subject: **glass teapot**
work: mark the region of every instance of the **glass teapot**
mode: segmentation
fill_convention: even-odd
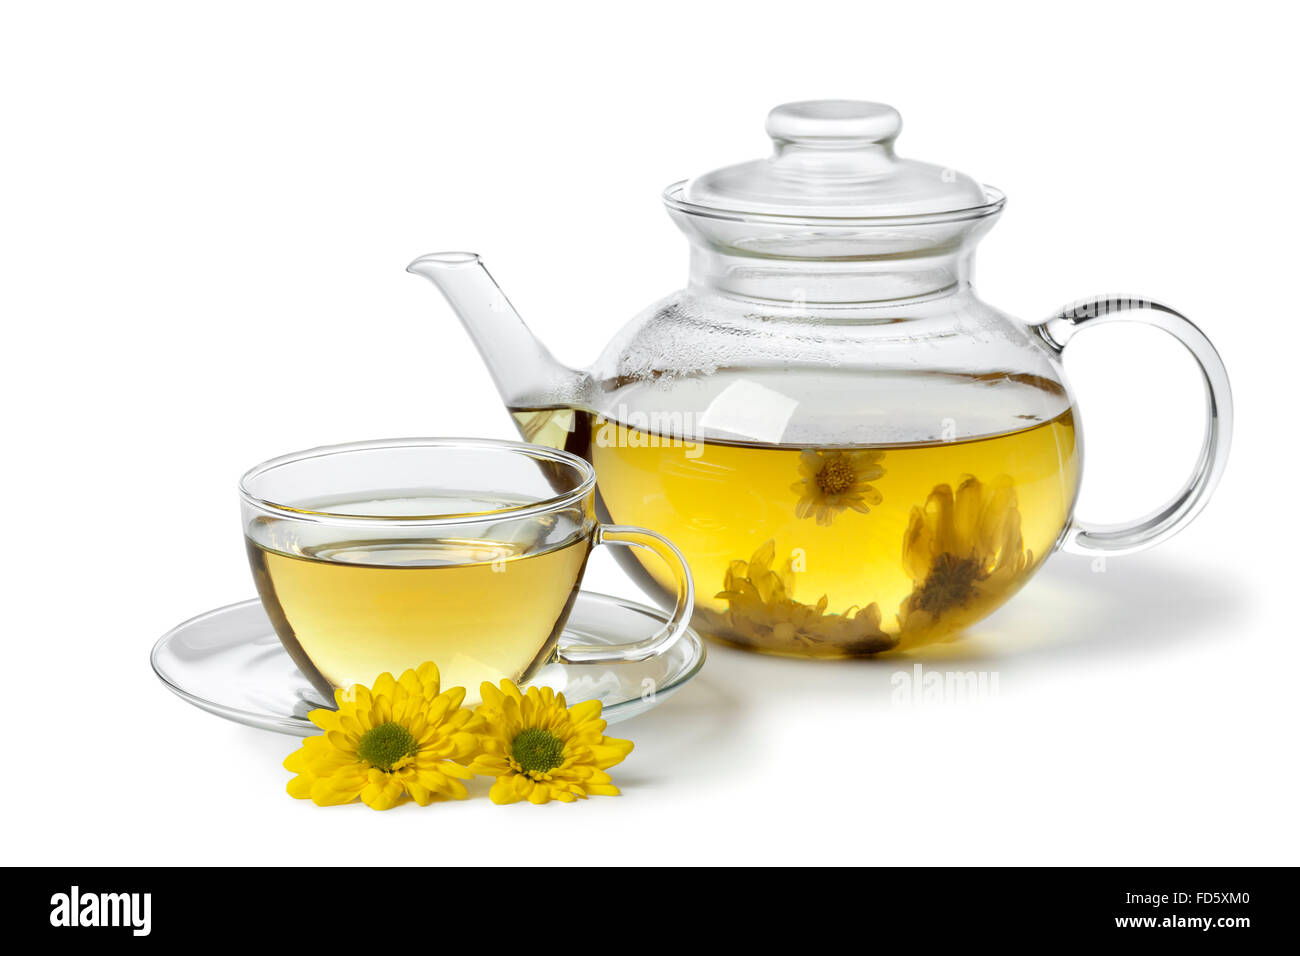
[[[780,105],[767,116],[773,154],[674,184],[663,195],[669,214],[690,241],[689,285],[637,314],[585,372],[565,368],[534,338],[473,253],[422,256],[408,267],[438,285],[471,334],[525,440],[573,451],[594,463],[603,520],[652,528],[671,538],[685,555],[696,580],[695,627],[714,639],[768,653],[831,658],[871,655],[950,639],[1009,599],[1057,548],[1093,555],[1119,555],[1146,548],[1176,533],[1204,506],[1224,467],[1229,444],[1232,399],[1224,366],[1206,336],[1178,312],[1150,300],[1101,298],[1076,304],[1039,323],[1025,324],[978,299],[971,283],[973,250],[1004,208],[1004,194],[950,169],[896,156],[901,116],[887,105],[852,101],[815,101]],[[1208,396],[1204,442],[1192,476],[1167,505],[1132,525],[1096,526],[1072,517],[1081,467],[1081,435],[1060,356],[1078,330],[1120,319],[1146,321],[1177,337],[1201,365]],[[671,603],[674,584],[655,563],[628,559],[640,583]]]

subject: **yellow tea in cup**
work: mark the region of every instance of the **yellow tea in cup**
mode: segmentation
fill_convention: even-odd
[[[439,666],[443,687],[464,686],[475,701],[481,681],[526,681],[556,656],[569,661],[645,659],[677,637],[689,600],[662,633],[636,645],[611,648],[558,647],[558,640],[576,596],[591,546],[604,542],[649,548],[667,559],[681,583],[680,598],[690,596],[688,574],[672,546],[649,531],[601,526],[594,518],[594,477],[588,464],[568,453],[518,443],[432,439],[336,446],[275,459],[248,472],[241,483],[247,553],[261,600],[281,640],[300,670],[323,692],[355,683],[369,684],[383,671],[396,675],[429,659]]]

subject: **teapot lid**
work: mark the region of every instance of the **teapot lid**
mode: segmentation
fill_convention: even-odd
[[[896,156],[893,143],[902,126],[901,114],[886,104],[847,100],[816,100],[783,104],[770,111],[765,127],[775,146],[772,156],[722,168],[689,180],[680,196],[692,205],[713,211],[800,217],[868,218],[923,215],[952,212],[986,205],[991,200],[977,180],[948,168]]]

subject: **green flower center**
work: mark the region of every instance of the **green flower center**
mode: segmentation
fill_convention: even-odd
[[[402,725],[391,721],[372,728],[363,735],[357,747],[358,756],[373,766],[386,772],[391,771],[396,763],[407,757],[412,756],[418,751],[418,744],[412,734]]]
[[[511,756],[524,772],[547,772],[561,765],[564,758],[564,742],[551,731],[539,728],[529,728],[521,731],[513,740],[511,746]]]
[[[943,553],[936,558],[919,593],[914,599],[915,606],[936,615],[952,607],[964,606],[976,593],[976,583],[985,577],[978,561],[973,557],[960,559],[948,553]]]
[[[851,489],[856,482],[856,474],[852,465],[842,457],[827,462],[817,474],[816,482],[820,490],[825,494],[830,495],[841,494]]]

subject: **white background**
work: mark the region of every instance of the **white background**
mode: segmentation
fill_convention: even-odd
[[[0,19],[0,305],[4,326],[4,713],[3,860],[32,864],[331,864],[361,848],[368,862],[739,862],[1203,864],[1295,862],[1297,631],[1295,433],[1297,182],[1295,27],[1275,4],[1084,4],[657,3],[638,13],[621,4],[227,3],[9,4]],[[420,434],[514,435],[471,343],[431,285],[402,271],[415,255],[452,247],[479,251],[538,335],[564,360],[584,365],[631,314],[684,282],[687,249],[657,199],[666,183],[766,152],[764,112],[781,101],[823,97],[881,99],[904,113],[900,152],[966,171],[1007,191],[1009,207],[977,257],[980,294],[1027,321],[1093,292],[1144,293],[1186,311],[1217,343],[1234,381],[1238,415],[1232,462],[1209,509],[1174,541],[1094,573],[1085,560],[1058,554],[1017,600],[976,629],[953,667],[997,672],[997,699],[902,706],[891,700],[891,676],[909,663],[788,663],[715,648],[704,674],[669,703],[618,730],[638,745],[616,776],[626,795],[573,805],[495,807],[484,798],[420,810],[319,809],[284,794],[290,738],[233,725],[187,706],[158,685],[146,661],[153,639],[182,618],[253,594],[239,536],[234,480],[246,466],[279,453],[333,441]],[[1160,333],[1113,325],[1078,338],[1068,359],[1089,442],[1082,515],[1115,520],[1147,511],[1179,485],[1197,447],[1203,404],[1189,358]],[[591,568],[590,587],[635,596],[610,561]]]

